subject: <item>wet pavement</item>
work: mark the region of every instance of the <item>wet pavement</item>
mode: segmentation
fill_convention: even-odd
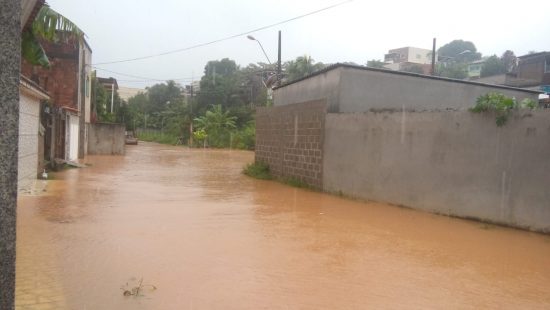
[[[253,153],[243,151],[190,149],[140,142],[139,146],[128,146],[126,156],[89,156],[85,161],[90,167],[69,170],[56,174],[56,180],[49,181],[44,196],[20,196],[18,207],[16,309],[362,309],[366,308],[409,309],[431,308],[460,309],[476,308],[523,309],[550,309],[550,236],[435,215],[383,204],[361,202],[291,187],[271,181],[254,180],[241,174],[242,167],[253,160]],[[140,280],[142,285],[138,296],[124,296],[123,292],[139,285]]]

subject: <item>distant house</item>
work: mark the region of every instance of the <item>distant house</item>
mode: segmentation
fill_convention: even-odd
[[[114,97],[116,92],[118,91],[119,87],[116,79],[112,77],[106,78],[97,77],[97,81],[101,84],[107,93],[110,97],[110,112],[113,113],[114,111]],[[103,107],[105,111],[106,109],[107,111],[107,107]]]
[[[517,71],[517,78],[524,81],[524,86],[538,86],[542,90],[550,94],[550,52],[541,52],[520,56],[518,57],[519,61]]]
[[[475,76],[470,75],[470,78],[478,82],[490,84],[501,85],[524,88],[543,91],[549,94],[550,92],[550,52],[541,52],[518,57],[518,62],[517,69],[513,72],[500,74],[487,77],[476,78]],[[469,67],[469,75],[470,73],[470,65]],[[476,64],[477,62],[471,64]]]
[[[121,99],[125,101],[127,103],[129,98],[130,98],[140,93],[144,93],[147,91],[144,89],[138,88],[134,88],[119,86],[118,89],[118,93]]]
[[[468,64],[467,69],[468,78],[471,79],[481,78],[481,73],[484,62],[485,64],[485,59],[481,59],[470,63]]]
[[[19,90],[20,94],[19,109],[19,134],[18,141],[19,145],[18,152],[18,190],[25,189],[32,187],[33,182],[44,167],[44,155],[43,151],[44,145],[44,128],[41,123],[40,118],[42,102],[50,99],[49,95],[43,89],[26,77],[20,75],[20,85]]]
[[[387,54],[384,55],[385,68],[398,71],[407,71],[413,67],[421,67],[424,74],[429,74],[431,69],[431,57],[432,51],[428,49],[419,48],[415,47],[402,47],[404,48],[393,49],[389,50]]]
[[[45,115],[46,121],[46,136],[45,155],[48,160],[59,158],[73,161],[85,157],[87,142],[86,123],[90,122],[90,114],[91,100],[90,96],[91,78],[91,59],[92,51],[86,41],[82,40],[81,42],[70,41],[60,42],[41,42],[44,49],[50,60],[51,68],[45,68],[31,65],[23,59],[21,69],[22,74],[28,77],[50,95],[50,105],[48,111]]]

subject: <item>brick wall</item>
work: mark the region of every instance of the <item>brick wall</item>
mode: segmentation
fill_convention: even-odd
[[[256,112],[256,138],[255,161],[268,163],[273,176],[280,178],[295,178],[315,188],[322,188],[322,155],[324,136],[324,126],[326,110],[326,100],[317,100],[308,102],[265,108],[258,108]]]
[[[60,43],[56,44],[45,42],[40,42],[47,54],[51,64],[50,68],[45,68],[38,66],[33,66],[26,61],[22,59],[21,73],[35,82],[45,90],[47,91],[50,96],[53,103],[58,106],[67,106],[78,110],[78,92],[78,45],[70,43]]]

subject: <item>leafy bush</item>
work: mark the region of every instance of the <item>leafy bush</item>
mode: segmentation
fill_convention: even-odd
[[[254,122],[250,122],[248,125],[236,131],[233,135],[232,143],[231,147],[233,148],[240,149],[253,150],[255,146],[255,126]]]
[[[267,180],[271,180],[272,178],[268,164],[261,162],[257,162],[249,164],[242,170],[245,175],[259,179]]]
[[[507,121],[510,114],[512,110],[523,109],[532,109],[536,108],[537,104],[534,100],[526,98],[519,103],[517,101],[515,98],[508,97],[500,93],[496,93],[492,92],[481,96],[477,98],[475,107],[470,108],[470,111],[477,113],[492,111],[496,112],[496,125],[499,127],[503,126]]]
[[[193,139],[194,145],[192,146],[199,147],[204,147],[206,143],[206,140],[208,136],[205,130],[204,129],[200,129],[193,132]]]

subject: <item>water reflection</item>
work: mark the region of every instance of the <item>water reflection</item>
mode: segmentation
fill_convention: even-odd
[[[17,308],[23,309],[41,304],[58,309],[233,309],[355,308],[376,307],[404,308],[550,308],[550,237],[542,235],[459,220],[377,203],[365,203],[286,186],[275,182],[255,180],[241,175],[242,166],[254,159],[251,152],[220,150],[197,150],[143,143],[136,147],[129,147],[125,157],[98,156],[86,158],[91,167],[65,171],[49,184],[47,196],[20,198],[18,215]],[[158,288],[139,297],[124,297],[121,288],[141,278]],[[44,289],[48,280],[54,293]]]

